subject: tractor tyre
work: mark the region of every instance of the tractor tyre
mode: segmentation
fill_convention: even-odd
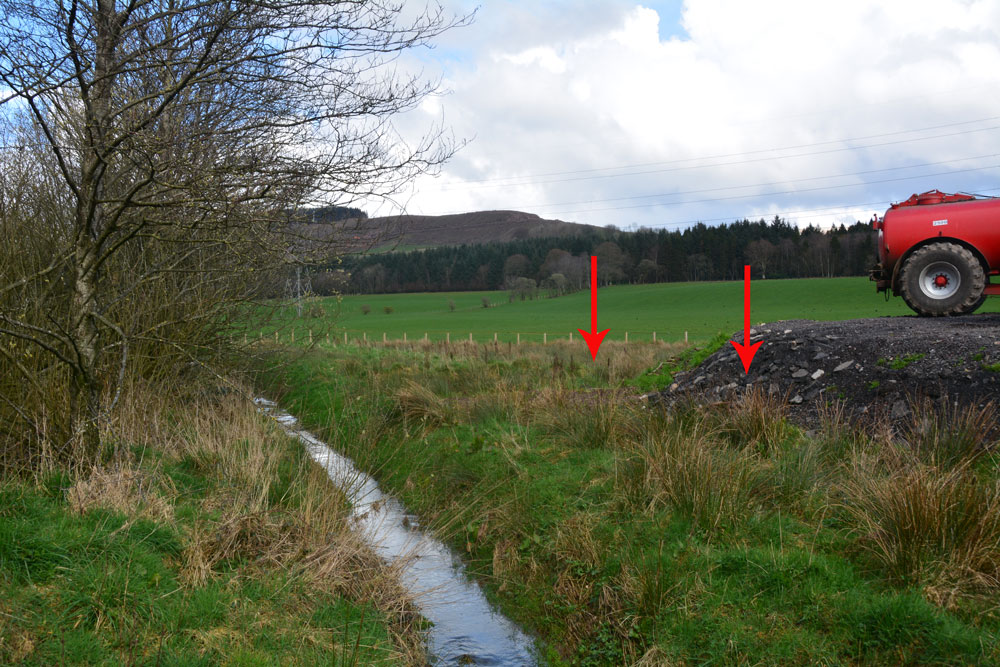
[[[968,308],[961,311],[958,315],[967,315],[973,313],[980,308],[985,301],[988,295],[983,294],[977,301]]]
[[[921,316],[942,316],[967,314],[973,312],[983,301],[986,278],[984,269],[972,252],[956,243],[940,242],[925,246],[915,251],[906,259],[900,274],[900,294],[908,306]]]

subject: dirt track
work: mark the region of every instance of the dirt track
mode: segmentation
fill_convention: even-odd
[[[764,339],[747,375],[732,346],[728,344],[707,358],[699,367],[676,376],[674,385],[656,398],[670,403],[687,396],[720,401],[753,386],[787,397],[793,418],[802,424],[814,421],[817,406],[832,400],[843,400],[849,417],[859,419],[887,416],[895,420],[907,417],[912,399],[924,397],[940,402],[981,405],[1000,397],[1000,313],[946,318],[894,317],[827,322],[791,320],[760,325],[751,330],[751,342]],[[742,343],[741,331],[733,338]]]

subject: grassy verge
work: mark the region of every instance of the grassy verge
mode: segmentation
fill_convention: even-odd
[[[346,500],[294,442],[258,414],[250,402],[233,394],[219,395],[185,405],[168,404],[147,391],[129,391],[135,402],[118,410],[124,416],[106,436],[111,464],[73,476],[57,469],[34,479],[8,479],[0,482],[0,664],[304,664],[367,665],[422,664],[418,618],[392,573],[350,530]]]
[[[553,664],[770,663],[994,663],[1000,660],[1000,619],[995,602],[1000,584],[1000,491],[994,461],[981,435],[992,412],[925,418],[899,436],[857,433],[844,426],[833,408],[811,438],[784,421],[782,405],[757,394],[735,403],[667,412],[642,407],[622,385],[680,350],[654,346],[603,346],[598,364],[566,361],[573,347],[434,345],[314,350],[265,375],[272,389],[282,391],[284,405],[322,432],[329,442],[371,472],[455,546],[506,613],[544,638]]]

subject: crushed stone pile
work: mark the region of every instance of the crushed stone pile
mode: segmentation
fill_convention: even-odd
[[[755,387],[788,400],[791,418],[801,422],[813,422],[818,406],[840,400],[849,419],[885,417],[895,420],[905,419],[916,404],[926,398],[938,404],[983,405],[1000,397],[1000,313],[946,318],[891,317],[830,322],[803,320],[779,321],[751,328],[751,342],[763,340],[747,374],[733,346],[727,343],[696,368],[677,374],[668,390],[645,397],[652,402],[672,404],[682,400],[723,401]],[[742,343],[744,334],[737,332],[732,339]]]

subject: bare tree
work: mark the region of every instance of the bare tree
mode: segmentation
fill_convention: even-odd
[[[625,279],[625,271],[629,262],[627,257],[617,244],[609,241],[600,244],[596,247],[593,254],[597,257],[597,267],[598,279],[604,286]]]
[[[759,239],[753,241],[748,244],[745,250],[745,254],[748,261],[751,265],[760,270],[762,279],[766,279],[766,274],[767,268],[777,254],[777,248],[769,241],[765,239]]]
[[[395,114],[413,109],[436,85],[402,73],[398,57],[461,22],[434,8],[417,13],[386,0],[323,1],[83,0],[43,3],[26,0],[0,0],[0,90],[4,94],[1,119],[18,138],[9,148],[32,155],[50,191],[16,195],[45,203],[45,228],[26,229],[38,237],[35,261],[0,275],[0,340],[22,345],[68,375],[71,434],[91,457],[100,444],[99,424],[108,392],[120,379],[136,341],[156,341],[181,350],[190,340],[189,317],[217,331],[221,311],[200,309],[206,295],[217,305],[245,296],[265,269],[337,241],[336,227],[304,233],[295,212],[305,206],[351,202],[367,196],[391,196],[416,175],[433,169],[452,153],[455,145],[434,128],[415,146],[402,141],[391,125]],[[61,306],[46,313],[29,313],[18,305],[38,291]],[[152,288],[169,303],[147,303]]]

